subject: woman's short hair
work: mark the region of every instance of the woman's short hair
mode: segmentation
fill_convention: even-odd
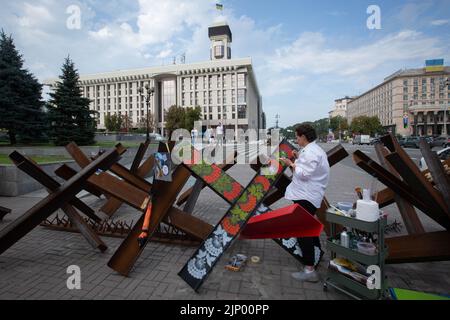
[[[303,124],[296,127],[296,132],[299,137],[303,135],[307,140],[308,142],[312,142],[316,140],[317,139],[317,135],[315,130],[312,126],[307,124]]]

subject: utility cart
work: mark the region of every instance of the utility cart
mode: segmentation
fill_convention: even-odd
[[[331,225],[331,237],[335,237],[337,225],[377,235],[377,250],[376,254],[372,255],[365,254],[360,252],[356,249],[352,249],[333,242],[333,238],[327,239],[327,246],[330,251],[331,257],[331,261],[338,256],[358,263],[363,266],[367,267],[376,265],[380,268],[381,284],[380,289],[370,289],[365,285],[360,282],[341,273],[329,267],[327,273],[327,277],[324,283],[324,292],[330,286],[356,299],[360,300],[364,299],[373,300],[383,299],[387,297],[387,284],[384,267],[386,258],[388,254],[388,250],[385,245],[384,236],[384,232],[387,221],[386,217],[381,218],[375,222],[368,222],[345,216],[336,214],[333,209],[329,209],[326,214],[326,219]]]

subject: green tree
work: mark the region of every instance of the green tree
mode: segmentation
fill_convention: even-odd
[[[43,103],[41,99],[42,93],[42,86],[32,74],[27,70],[23,68],[24,61],[22,57],[15,46],[12,36],[7,36],[2,29],[0,36],[0,127],[8,131],[9,139],[11,144],[16,144],[18,139],[22,142],[27,143],[43,140],[45,136],[46,122],[45,114],[43,110]]]
[[[120,116],[116,114],[111,114],[113,115],[105,115],[105,126],[108,132],[119,132],[124,124],[124,116]]]
[[[312,123],[312,126],[315,128],[316,132],[318,138],[326,138],[329,132],[329,119],[327,118],[323,118]]]
[[[330,119],[330,128],[333,132],[344,131],[348,130],[348,124],[347,119],[341,116],[337,116]]]
[[[185,111],[185,124],[184,128],[190,131],[194,128],[195,122],[201,120],[201,118],[202,112],[200,107],[196,107],[194,108],[188,107]]]
[[[383,132],[383,128],[380,122],[378,117],[374,116],[375,117],[361,116],[353,119],[350,128],[353,134],[363,134],[370,135],[372,136]]]
[[[62,75],[59,77],[61,81],[57,81],[55,91],[49,95],[52,97],[48,104],[49,118],[51,122],[50,131],[51,138],[56,145],[65,145],[73,141],[80,145],[89,145],[94,143],[94,139],[96,127],[96,122],[94,118],[96,112],[89,109],[90,100],[82,96],[81,89],[79,85],[79,75],[72,60],[67,57],[62,68]]]
[[[165,116],[166,126],[168,133],[169,139],[174,131],[178,129],[185,128],[186,121],[186,111],[183,107],[175,106],[175,105],[170,107],[167,111]]]

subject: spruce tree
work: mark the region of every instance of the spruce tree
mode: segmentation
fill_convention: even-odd
[[[62,68],[62,73],[57,83],[54,92],[50,94],[51,99],[48,104],[50,127],[49,133],[51,138],[56,145],[65,145],[73,141],[80,145],[90,145],[94,143],[94,139],[96,128],[96,122],[93,116],[96,112],[89,110],[90,100],[83,97],[79,83],[79,75],[72,60],[67,57]]]
[[[25,143],[29,143],[35,141],[40,141],[45,137],[46,119],[43,111],[42,92],[42,86],[32,74],[27,70],[23,68],[24,61],[21,55],[16,48],[12,36],[7,36],[2,29],[0,36],[0,128],[7,129],[11,144],[16,144],[17,140]]]

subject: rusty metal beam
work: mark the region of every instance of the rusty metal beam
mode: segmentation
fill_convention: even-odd
[[[50,215],[65,204],[83,189],[83,185],[87,179],[99,169],[106,170],[119,159],[120,155],[116,148],[104,154],[63,185],[56,191],[48,196],[3,229],[0,232],[0,254],[4,252],[37,226]]]
[[[150,141],[146,141],[145,143],[141,143],[135,156],[130,169],[130,172],[135,174],[139,168],[142,161],[147,151],[150,144]]]
[[[397,154],[392,157],[402,161],[407,169],[408,167],[407,171],[411,173],[415,176],[415,180],[420,183],[420,188],[426,193],[419,195],[433,201],[433,205],[434,205],[442,210],[446,211],[446,205],[442,196],[433,186],[423,175],[417,166],[414,162],[400,145],[395,137],[391,134],[390,134],[380,138],[385,145],[393,154]],[[397,170],[401,175],[401,173]]]
[[[105,172],[90,177],[87,182],[92,185],[103,193],[115,198],[119,201],[124,202],[137,209],[141,211],[145,210],[147,205],[150,198],[147,193],[131,185],[124,181],[112,176]],[[73,169],[67,166],[68,165],[63,165],[58,171],[64,170],[68,175],[74,176],[77,172]]]
[[[174,207],[172,207],[164,220],[164,222],[173,226],[194,237],[199,240],[205,240],[212,231],[214,227],[200,219],[193,216]]]
[[[11,159],[19,169],[26,173],[47,188],[48,192],[52,193],[58,190],[61,186],[58,182],[45,173],[35,162],[17,152],[13,152],[10,156]],[[103,252],[108,248],[105,244],[98,236],[86,223],[72,205],[66,203],[61,208],[66,214],[73,224],[80,232],[91,246],[98,249]],[[81,208],[84,214],[95,221],[99,222],[101,220],[95,214],[91,208],[90,208],[81,201],[75,197],[70,202]]]
[[[66,181],[71,179],[71,178],[78,172],[73,169],[67,165],[63,165],[55,170],[55,174],[60,178]],[[103,193],[97,188],[95,186],[88,182],[86,182],[86,186],[85,184],[84,190],[99,198],[100,198]]]
[[[448,216],[450,217],[450,179],[445,170],[443,165],[438,157],[437,153],[432,151],[429,145],[424,138],[420,138],[420,148],[428,167],[434,182],[437,188],[441,193],[445,202]]]
[[[19,152],[15,151],[9,155],[10,158],[17,167],[17,168],[21,170],[41,184],[52,193],[62,186],[55,180],[46,173],[30,159],[22,155]],[[95,211],[88,206],[83,202],[74,196],[73,199],[69,199],[69,203],[75,207],[88,217],[98,222],[102,220],[95,214]]]
[[[413,204],[414,205],[421,210],[426,210],[427,206],[420,197],[418,197],[413,193],[411,188],[401,180],[385,169],[376,162],[362,152],[358,150],[354,152],[353,157],[355,164],[363,170],[376,178],[388,187],[394,192]]]
[[[122,165],[120,164],[115,164],[111,167],[110,171],[132,185],[148,193],[150,193],[150,192],[152,188],[152,184],[147,181],[143,178],[139,176],[132,172]]]
[[[441,200],[443,202],[442,196],[437,192],[427,180],[427,185],[422,184],[425,178],[420,172],[418,177],[412,167],[411,168],[408,164],[404,162],[402,158],[398,153],[394,152],[385,157],[386,158],[409,186],[415,195],[415,196],[420,198],[425,204],[423,212],[442,226],[448,230],[450,230],[450,220],[445,209],[441,207],[440,202]],[[433,192],[426,186],[429,184],[433,190]]]
[[[103,252],[107,250],[107,246],[95,232],[88,226],[86,222],[78,213],[75,208],[70,205],[66,204],[61,207],[63,211],[68,217],[72,223],[79,231],[93,248],[96,248]]]
[[[190,171],[180,164],[175,170],[172,176],[172,183],[167,183],[160,181],[155,181],[152,202],[153,206],[148,239],[150,240],[160,224],[165,217],[175,201],[178,194],[186,183],[190,176]],[[108,266],[122,275],[127,276],[130,272],[138,258],[145,248],[145,244],[141,247],[138,242],[138,237],[141,232],[144,219],[144,215],[142,215],[128,236],[120,246],[108,263]]]
[[[383,208],[391,204],[395,203],[395,198],[394,200],[395,193],[389,188],[385,188],[378,192],[377,199],[378,204],[379,202],[380,208]],[[434,182],[428,169],[424,171],[422,173],[434,186]],[[450,166],[450,159],[446,159],[443,163],[444,170]],[[447,170],[446,173],[447,176],[450,176],[450,170]]]
[[[390,238],[386,238],[386,244],[389,249],[389,254],[386,260],[387,265],[388,264],[411,263],[441,261],[450,261],[450,233],[446,231],[441,231],[439,232],[434,232],[416,235],[412,235]]]
[[[394,198],[399,210],[406,228],[409,234],[420,234],[426,232],[413,206],[408,202],[399,196],[394,194]],[[383,167],[396,176],[400,179],[400,176],[390,164],[386,161],[385,157],[389,155],[390,153],[384,146],[378,143],[374,146],[380,163]]]
[[[124,202],[139,210],[144,211],[150,199],[148,195],[151,189],[151,184],[146,181],[146,180],[136,176],[127,169],[120,165],[114,164],[109,170],[120,176],[128,182],[120,180],[106,173],[103,173],[97,176],[92,176],[88,181],[107,194],[111,196],[110,200],[114,199],[116,207],[119,201]],[[68,152],[81,168],[91,162],[91,161],[74,142],[65,147]],[[124,148],[120,144],[116,147]],[[129,181],[134,181],[131,185]],[[138,187],[134,187],[137,183]]]

